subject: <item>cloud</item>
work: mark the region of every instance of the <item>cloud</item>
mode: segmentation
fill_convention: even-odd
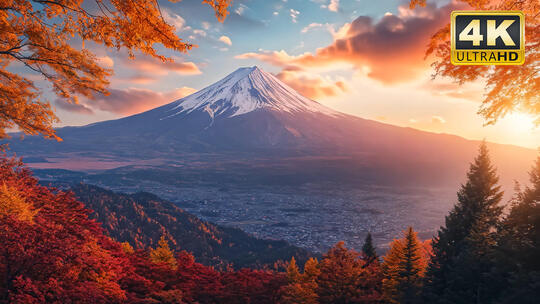
[[[351,23],[345,25],[334,34],[334,42],[326,47],[320,48],[314,53],[308,53],[297,56],[292,56],[283,51],[277,52],[261,51],[258,57],[252,53],[243,54],[236,57],[255,58],[283,67],[294,65],[304,68],[330,66],[344,62],[350,64],[358,71],[365,72],[370,77],[386,84],[408,81],[425,72],[429,67],[429,62],[424,59],[426,47],[433,33],[442,26],[448,23],[448,17],[451,11],[463,7],[452,2],[442,7],[438,8],[435,4],[431,4],[411,10],[407,7],[400,7],[398,16],[387,14],[378,20],[374,20],[370,17],[360,16]]]
[[[163,93],[145,89],[134,88],[124,89],[109,89],[110,95],[106,96],[102,94],[93,100],[86,100],[84,104],[80,104],[89,109],[99,110],[121,115],[131,115],[143,112],[151,109],[171,102],[193,93],[197,90],[189,87],[183,87],[171,91]],[[77,111],[78,109],[73,108],[73,111]]]
[[[320,23],[312,23],[302,29],[301,32],[302,33],[306,33],[309,31],[320,28],[324,28],[328,29],[329,32],[333,32],[333,27],[331,24],[327,23],[324,24]]]
[[[348,86],[344,80],[340,80],[334,81],[328,78],[323,77],[317,74],[313,74],[305,71],[293,69],[293,70],[284,69],[284,70],[277,74],[276,77],[306,97],[313,99],[318,99],[318,98],[335,96],[344,92],[348,91]]]
[[[328,23],[312,23],[306,26],[307,27],[302,28],[301,33],[304,34],[310,31],[318,29],[324,29],[328,31],[332,36],[335,39],[339,39],[345,37],[347,32],[350,27],[350,23],[347,23],[336,30],[336,25]]]
[[[268,51],[260,50],[258,53],[254,52],[245,53],[235,56],[235,59],[257,59],[271,64],[276,66],[285,67],[290,65],[294,65],[297,59],[309,55],[309,53],[305,53],[304,55],[297,56],[293,56],[289,55],[286,51],[282,50],[278,51]]]
[[[482,84],[478,82],[474,83],[460,84],[447,79],[439,79],[434,80],[432,79],[427,81],[419,87],[422,89],[428,91],[432,94],[436,96],[445,96],[453,98],[460,99],[468,100],[476,102],[483,100],[483,95],[484,89]]]
[[[155,82],[158,80],[157,78],[144,75],[136,75],[128,77],[119,79],[121,83],[122,82],[133,84],[147,84]]]
[[[250,9],[245,5],[243,4],[239,4],[239,5],[235,11],[238,15],[243,15],[243,13],[244,13],[246,9]]]
[[[300,13],[299,11],[292,9],[289,10],[290,14],[291,20],[293,23],[297,23],[297,18]]]
[[[231,39],[227,36],[221,36],[218,40],[230,46],[232,45],[232,43]]]
[[[156,58],[151,57],[143,55],[139,55],[134,59],[129,59],[128,56],[121,56],[120,59],[125,65],[132,69],[150,76],[158,75],[162,76],[172,72],[183,75],[196,75],[201,74],[201,72],[196,64],[192,62],[184,62],[181,58],[177,57],[173,57],[174,62],[170,62],[168,61],[164,62]]]
[[[98,64],[103,67],[108,68],[112,68],[114,65],[114,61],[111,57],[107,56],[100,56],[102,57],[97,57]]]
[[[339,10],[339,0],[330,0],[330,2],[327,7],[329,11],[336,12]]]
[[[195,29],[194,31],[193,29],[193,33],[198,35],[202,37],[206,37],[207,35],[207,33],[203,30],[199,29]]]
[[[432,123],[437,124],[442,124],[446,123],[446,121],[443,117],[435,115],[431,117],[432,121]]]
[[[94,111],[89,107],[81,103],[76,103],[78,104],[68,102],[62,99],[56,99],[55,102],[54,102],[57,108],[70,112],[81,114],[90,115],[94,113]]]
[[[162,13],[164,20],[169,24],[175,27],[176,31],[180,31],[186,29],[184,26],[185,26],[185,19],[178,15],[167,10],[163,10]]]

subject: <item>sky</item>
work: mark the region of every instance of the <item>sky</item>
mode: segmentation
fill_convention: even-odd
[[[524,114],[514,113],[499,121],[496,125],[484,126],[484,121],[477,113],[484,93],[482,81],[461,86],[448,79],[431,77],[430,58],[423,58],[430,37],[438,27],[449,22],[451,10],[460,8],[458,4],[448,1],[428,1],[427,7],[409,10],[407,2],[398,0],[371,1],[365,0],[235,0],[227,18],[223,23],[218,22],[211,8],[201,4],[201,0],[184,0],[177,3],[160,1],[164,18],[175,27],[179,37],[198,46],[186,54],[176,53],[158,47],[161,53],[175,59],[175,63],[164,63],[138,54],[134,60],[129,59],[126,52],[106,49],[95,45],[84,46],[95,53],[103,66],[114,70],[109,89],[110,95],[82,101],[79,105],[66,104],[49,95],[61,121],[58,126],[85,124],[132,115],[173,101],[208,86],[240,67],[256,65],[271,73],[306,96],[338,111],[391,124],[441,133],[455,134],[470,139],[479,139],[534,148],[540,146],[540,128],[534,128],[533,119]]]

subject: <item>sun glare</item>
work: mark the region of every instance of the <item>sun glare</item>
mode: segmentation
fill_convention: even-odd
[[[503,119],[508,125],[509,129],[514,133],[518,133],[529,132],[535,129],[534,119],[531,115],[524,113],[519,112],[515,112],[510,114]]]

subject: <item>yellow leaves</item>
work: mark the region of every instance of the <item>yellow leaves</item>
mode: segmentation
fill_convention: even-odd
[[[425,7],[426,5],[426,0],[410,0],[409,7],[411,9],[413,9],[417,6]]]
[[[160,264],[166,264],[173,269],[177,269],[177,262],[174,256],[173,252],[170,248],[167,241],[162,235],[158,243],[158,247],[150,251],[150,259],[153,263]]]
[[[31,202],[27,202],[22,193],[16,188],[3,183],[0,187],[0,216],[13,216],[22,221],[33,222],[33,219],[38,210],[35,210]]]
[[[133,247],[128,243],[130,242],[122,242],[121,245],[122,250],[127,254],[133,254],[135,252]]]

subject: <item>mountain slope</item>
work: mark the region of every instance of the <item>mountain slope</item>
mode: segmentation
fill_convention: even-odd
[[[159,167],[178,166],[213,175],[224,164],[241,161],[245,168],[268,168],[273,163],[285,163],[295,168],[301,167],[296,176],[300,182],[304,177],[302,171],[319,168],[318,172],[334,172],[328,179],[348,177],[365,183],[400,182],[416,185],[424,184],[455,187],[476,151],[479,143],[450,135],[438,134],[389,125],[337,112],[302,96],[270,74],[255,67],[239,69],[218,82],[182,99],[146,112],[116,120],[101,122],[81,127],[67,127],[58,129],[58,133],[65,141],[58,143],[34,137],[10,141],[11,149],[21,155],[36,159],[46,157],[50,163],[33,163],[33,168],[61,168],[79,170],[98,169],[106,163],[110,164],[107,168],[141,165]],[[514,179],[523,180],[536,154],[534,150],[514,146],[490,144],[490,149],[504,179],[503,183],[511,186]],[[308,159],[309,169],[303,163]]]
[[[270,265],[279,260],[288,261],[293,255],[298,260],[305,262],[310,255],[306,250],[290,245],[286,241],[264,240],[255,238],[238,229],[218,226],[201,220],[179,208],[173,204],[149,193],[141,192],[130,195],[112,192],[99,187],[82,184],[78,184],[71,188],[78,200],[94,211],[90,216],[100,222],[109,235],[120,242],[128,242],[136,248],[155,247],[161,236],[165,235],[171,246],[176,250],[185,250],[192,253],[196,257],[198,262],[209,265],[219,265],[223,263],[231,263],[236,267],[259,267],[265,265]]]

